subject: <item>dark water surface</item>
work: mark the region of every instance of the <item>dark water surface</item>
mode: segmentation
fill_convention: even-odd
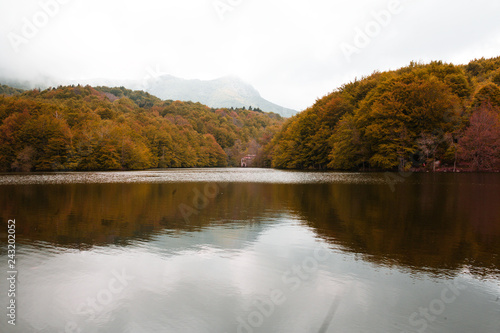
[[[67,173],[23,175],[0,175],[0,275],[0,300],[4,309],[0,321],[0,332],[306,332],[479,332],[500,333],[500,174],[416,174],[401,176],[393,174],[295,172],[255,169],[194,169],[133,172]],[[7,219],[16,219],[17,318],[15,327],[7,323],[8,282]]]

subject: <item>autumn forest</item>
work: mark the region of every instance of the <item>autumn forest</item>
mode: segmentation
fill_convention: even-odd
[[[279,115],[244,109],[211,109],[198,103],[174,101],[163,101],[146,93],[120,88],[69,86],[40,91],[34,90],[8,96],[0,96],[0,171],[88,170],[131,170],[155,168],[207,167],[239,166],[241,156],[257,153],[258,149],[269,142],[283,121]]]
[[[26,91],[0,85],[0,171],[131,170],[155,168],[208,167],[240,166],[241,157],[255,155],[253,166],[293,169],[449,171],[456,170],[500,170],[500,58],[474,60],[465,66],[436,62],[428,64],[414,63],[395,71],[377,72],[344,85],[322,98],[309,108],[289,119],[251,107],[238,109],[210,108],[199,103],[163,100],[141,91],[133,91],[123,88],[72,86]]]

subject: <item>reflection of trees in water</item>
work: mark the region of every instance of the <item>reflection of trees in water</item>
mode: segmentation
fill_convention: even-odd
[[[217,194],[205,197],[208,203],[201,205],[196,193],[204,194],[205,184],[200,183],[164,184],[129,184],[80,184],[3,186],[4,191],[0,192],[0,205],[2,217],[15,216],[19,223],[17,231],[18,235],[30,239],[51,242],[63,245],[121,243],[133,238],[146,238],[153,232],[165,230],[173,234],[198,230],[214,223],[246,222],[254,223],[264,209],[263,205],[269,201],[266,197],[255,193],[257,187],[247,184],[242,188],[234,184],[224,187],[217,187]],[[190,207],[195,213],[190,213],[187,219],[178,208],[182,205]]]
[[[221,224],[249,225],[283,212],[300,216],[321,236],[333,244],[342,246],[345,250],[365,254],[365,259],[380,264],[393,264],[420,269],[448,268],[454,270],[467,265],[500,269],[500,212],[497,204],[500,200],[500,183],[498,175],[422,175],[416,174],[397,186],[394,193],[385,185],[351,184],[269,184],[233,183],[218,188],[218,194],[207,198],[207,202],[197,208],[195,198],[197,190],[203,194],[205,183],[157,184],[84,184],[3,186],[0,195],[1,219],[16,218],[18,237],[50,242],[65,246],[121,243],[125,244],[134,239],[147,239],[156,232],[162,231],[175,235]],[[185,219],[178,208],[182,204],[192,207],[196,212]]]
[[[442,182],[454,175],[441,175],[432,182],[420,180],[434,175],[413,175],[408,181],[396,187],[396,192],[391,192],[388,187],[371,185],[351,185],[343,184],[325,185],[321,191],[312,189],[300,199],[304,219],[321,235],[332,242],[342,245],[346,250],[366,254],[366,259],[381,264],[395,264],[421,269],[449,268],[454,271],[467,265],[500,269],[500,206],[499,177],[491,177],[497,184],[482,181],[483,185],[479,185],[482,175],[465,175],[457,181]]]

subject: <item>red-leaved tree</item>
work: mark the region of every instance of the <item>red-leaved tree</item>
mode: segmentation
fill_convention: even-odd
[[[460,151],[462,159],[471,163],[473,170],[484,170],[500,168],[500,116],[498,110],[493,107],[489,103],[485,103],[474,111],[470,119],[470,125],[465,131],[460,143]]]

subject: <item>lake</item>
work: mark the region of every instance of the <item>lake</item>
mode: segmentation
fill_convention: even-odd
[[[0,332],[237,332],[384,332],[485,332],[498,333],[500,329],[500,174],[419,174],[310,172],[231,168],[227,169],[193,169],[110,172],[15,174],[0,174],[0,214],[2,219],[0,259],[0,293],[4,311],[0,321]],[[16,326],[8,324],[8,236],[8,219],[15,219],[16,251]]]

